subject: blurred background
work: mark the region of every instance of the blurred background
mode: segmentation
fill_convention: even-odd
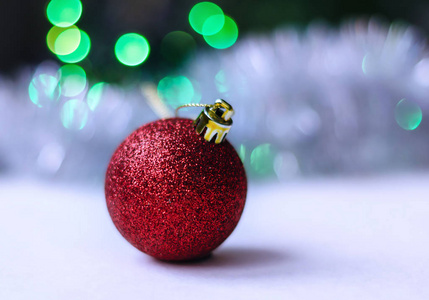
[[[277,180],[281,182],[307,177],[379,174],[427,169],[429,165],[429,125],[426,121],[429,108],[429,54],[426,44],[426,36],[429,30],[429,2],[421,0],[323,1],[309,0],[225,1],[203,2],[184,0],[135,1],[23,0],[0,2],[0,175],[15,177],[31,177],[102,185],[107,164],[114,150],[124,138],[139,126],[162,117],[172,116],[176,106],[189,103],[213,103],[218,97],[229,101],[237,111],[229,138],[241,157],[251,180]],[[195,118],[200,109],[185,109],[180,115]]]
[[[243,299],[429,299],[429,217],[428,187],[429,171],[429,51],[426,41],[429,31],[429,2],[425,0],[239,0],[204,2],[186,0],[116,0],[96,1],[74,0],[0,0],[0,299],[172,299]],[[228,136],[244,163],[249,180],[246,208],[235,231],[210,259],[191,264],[165,264],[150,258],[127,243],[115,228],[107,211],[103,190],[106,168],[115,149],[132,131],[149,122],[174,115],[176,106],[192,103],[211,104],[220,97],[235,108],[234,123]],[[194,119],[201,112],[200,107],[180,110],[180,116]]]

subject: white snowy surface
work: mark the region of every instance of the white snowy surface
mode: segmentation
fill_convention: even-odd
[[[157,261],[135,249],[124,240],[113,226],[105,206],[103,189],[83,189],[78,186],[52,185],[25,180],[0,179],[0,299],[4,300],[133,299],[327,299],[367,300],[374,299],[429,299],[429,174],[417,174],[374,178],[317,180],[286,184],[252,185],[249,191],[247,205],[238,227],[225,243],[209,259],[193,263],[174,264]]]

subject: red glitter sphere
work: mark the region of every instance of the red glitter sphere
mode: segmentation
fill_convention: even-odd
[[[163,260],[188,260],[204,257],[221,244],[232,232],[238,223],[244,207],[247,190],[247,180],[243,165],[237,153],[228,141],[218,144],[208,142],[195,131],[192,120],[176,118],[157,121],[144,125],[128,136],[115,152],[109,164],[106,176],[105,191],[108,210],[115,225],[121,234],[136,248],[156,258]]]

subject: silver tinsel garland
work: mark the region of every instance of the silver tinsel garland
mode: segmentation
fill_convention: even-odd
[[[373,19],[369,21],[352,21],[335,30],[321,24],[313,24],[303,32],[290,28],[280,29],[270,34],[246,36],[231,48],[223,51],[199,52],[181,71],[171,76],[186,76],[192,84],[193,96],[185,101],[211,103],[217,98],[224,98],[232,104],[237,112],[229,138],[241,156],[251,177],[277,177],[283,181],[300,175],[335,174],[353,174],[425,167],[429,167],[429,127],[425,119],[428,111],[429,91],[429,57],[423,37],[414,28],[401,24],[387,25]],[[74,97],[86,105],[64,116],[64,104],[71,99],[61,94],[57,101],[52,101],[52,95],[61,91],[51,89],[44,97],[39,90],[37,107],[29,98],[29,84],[37,80],[35,86],[49,86],[44,76],[41,84],[39,74],[50,74],[48,78],[62,87],[57,71],[59,66],[45,62],[34,71],[26,70],[15,80],[0,78],[0,171],[6,174],[22,173],[59,178],[92,181],[103,181],[105,168],[116,146],[134,129],[157,118],[171,115],[173,106],[184,103],[167,101],[182,91],[173,89],[164,99],[161,91],[156,92],[157,83],[135,83],[121,86],[105,85],[99,102],[89,105],[88,83],[83,92]],[[421,108],[424,120],[416,130],[403,130],[395,120],[395,110],[399,101],[404,98]],[[193,118],[200,112],[194,110],[183,114]]]

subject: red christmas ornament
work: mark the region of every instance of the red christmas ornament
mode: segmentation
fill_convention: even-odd
[[[190,119],[175,118],[159,120],[142,126],[125,139],[115,152],[109,164],[106,176],[105,189],[108,210],[115,225],[121,234],[136,248],[156,258],[163,260],[189,260],[206,256],[223,242],[232,232],[238,223],[244,207],[247,190],[247,181],[243,165],[235,150],[227,140],[223,141],[232,123],[230,117],[233,113],[232,107],[223,100],[217,100],[214,106],[205,109],[194,123]]]

